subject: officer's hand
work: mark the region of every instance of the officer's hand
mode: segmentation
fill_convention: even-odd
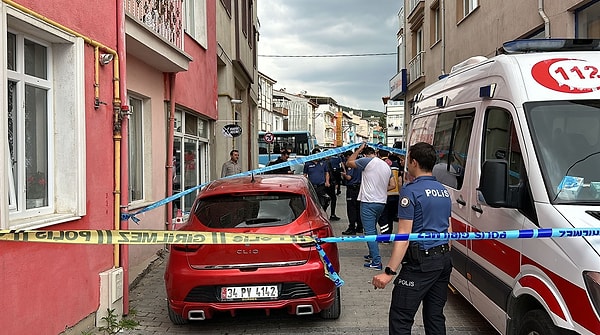
[[[372,283],[375,289],[381,289],[385,288],[388,283],[391,282],[394,277],[393,275],[388,275],[384,273],[381,274],[373,276],[372,281]]]

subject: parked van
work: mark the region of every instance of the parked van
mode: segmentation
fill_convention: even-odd
[[[449,75],[426,88],[415,97],[409,134],[409,145],[422,141],[432,143],[440,155],[434,174],[447,185],[452,197],[452,230],[472,232],[548,228],[600,228],[600,40],[548,40],[520,40],[504,43],[503,53],[492,58],[474,57],[454,67]],[[571,237],[567,238],[512,239],[453,241],[452,250],[454,268],[450,282],[501,334],[600,334],[600,237]]]

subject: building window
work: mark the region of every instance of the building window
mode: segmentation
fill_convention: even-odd
[[[11,208],[24,211],[50,206],[49,189],[52,185],[52,181],[49,177],[51,169],[49,162],[52,158],[52,147],[49,136],[49,112],[51,108],[51,101],[48,96],[53,87],[52,77],[49,78],[48,70],[52,57],[52,51],[50,46],[37,43],[18,33],[12,33],[8,31],[7,40],[11,41],[7,50],[7,57],[12,59],[8,67],[8,123],[9,127],[8,138],[11,166],[10,170],[12,183],[9,204]]]
[[[5,123],[0,127],[6,135],[3,148],[6,154],[0,155],[0,163],[7,168],[1,177],[9,183],[0,197],[1,207],[9,210],[0,210],[0,229],[34,229],[77,218],[85,213],[85,128],[83,40],[74,37],[2,3],[3,15],[0,19],[0,30],[6,38],[7,46],[1,57],[6,60],[6,93],[1,100],[7,99],[2,112]]]
[[[413,37],[412,42],[413,58],[409,61],[408,68],[408,82],[411,83],[424,76],[424,62],[423,39],[423,26],[419,26],[412,30]]]
[[[435,3],[431,8],[430,35],[431,45],[436,44],[441,38],[442,19],[439,4],[439,2],[435,2]]]
[[[193,187],[208,181],[208,136],[210,132],[208,121],[200,118],[195,114],[177,108],[175,114],[175,129],[173,153],[174,158],[173,185],[173,195]],[[173,201],[174,216],[178,209],[188,213],[197,193],[192,193]]]
[[[204,48],[208,48],[207,39],[207,35],[206,8],[206,0],[196,0],[192,1],[184,1],[185,19],[186,17],[185,26],[185,31]]]
[[[144,199],[144,150],[143,117],[144,113],[142,100],[134,97],[129,97],[129,104],[131,114],[129,118],[128,127],[128,140],[129,168],[129,201],[132,202],[139,201]]]
[[[577,38],[600,38],[600,1],[597,1],[577,11],[576,12],[576,18],[577,30],[576,34]]]
[[[459,21],[466,17],[472,12],[479,6],[479,0],[457,0],[457,21]]]

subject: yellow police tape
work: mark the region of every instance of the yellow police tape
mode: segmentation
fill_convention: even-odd
[[[174,244],[272,244],[299,243],[310,243],[316,240],[309,236],[276,235],[266,234],[247,234],[212,232],[180,231],[127,230],[71,230],[57,231],[35,230],[26,231],[0,230],[0,241],[42,242],[51,243],[90,244]]]

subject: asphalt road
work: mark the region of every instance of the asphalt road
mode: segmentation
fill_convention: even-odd
[[[388,334],[388,312],[391,295],[391,285],[383,290],[374,290],[370,282],[371,277],[378,271],[363,268],[363,257],[367,252],[366,243],[339,243],[341,262],[340,276],[346,282],[342,289],[342,314],[338,320],[323,320],[318,315],[300,316],[289,315],[283,312],[273,312],[267,317],[263,311],[250,311],[239,313],[235,318],[226,313],[209,320],[197,321],[181,326],[173,325],[168,318],[166,298],[163,276],[167,254],[157,258],[149,268],[146,274],[138,280],[130,293],[130,307],[136,311],[135,319],[141,323],[137,330],[125,331],[124,334],[243,334],[247,335],[264,334]],[[498,334],[460,294],[454,294],[449,291],[448,302],[445,308],[447,331],[448,335],[483,334]],[[345,202],[343,194],[339,196],[337,214],[342,220],[332,223],[337,236],[347,227]],[[420,310],[413,325],[413,334],[425,334]],[[384,262],[389,256],[392,248],[392,244],[381,244],[380,248]]]

